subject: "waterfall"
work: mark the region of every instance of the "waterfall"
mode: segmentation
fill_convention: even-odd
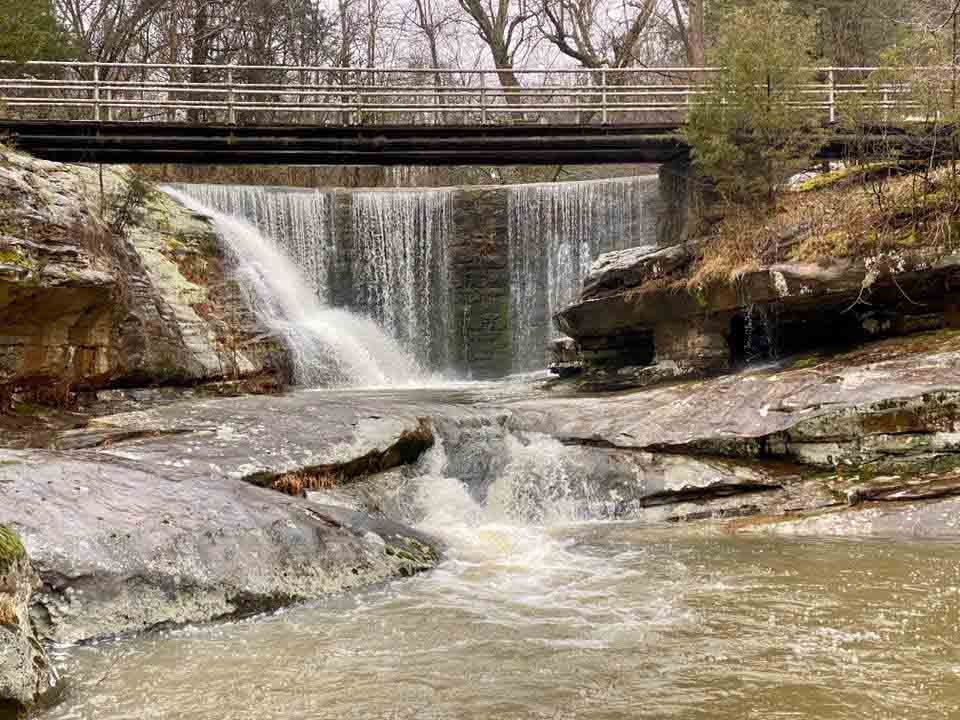
[[[389,333],[431,367],[444,368],[449,367],[452,319],[450,303],[447,250],[452,234],[452,192],[448,190],[418,190],[414,191],[364,191],[352,193],[353,278],[355,304],[376,319]]]
[[[552,318],[555,313],[576,300],[583,280],[596,257],[603,252],[656,243],[658,179],[651,176],[562,183],[536,184],[512,186],[508,194],[509,242],[511,277],[510,317],[512,330],[513,367],[516,372],[543,366],[547,344],[553,333]]]
[[[296,265],[305,276],[318,298],[325,302],[329,300],[330,275],[336,256],[336,248],[332,231],[332,200],[330,194],[316,190],[271,187],[209,184],[172,185],[179,192],[187,194],[204,205],[225,214],[244,218],[281,249]]]
[[[466,206],[462,189],[442,188],[320,191],[286,188],[220,185],[182,185],[173,189],[228,217],[245,219],[258,230],[262,240],[290,260],[321,306],[345,307],[371,319],[423,367],[447,372],[456,361],[466,373],[474,368],[473,354],[479,354],[478,373],[542,369],[548,341],[553,337],[552,316],[577,298],[584,277],[599,253],[656,242],[658,187],[657,177],[631,177],[605,180],[506,186]],[[304,383],[314,384],[311,366],[306,358],[301,363]],[[397,173],[395,181],[412,181],[416,177]]]
[[[419,364],[372,320],[344,310],[330,308],[321,302],[317,287],[323,274],[302,263],[294,247],[303,241],[302,249],[310,250],[307,239],[298,237],[296,228],[286,236],[292,243],[290,247],[271,241],[250,221],[207,205],[194,194],[194,185],[180,188],[164,187],[164,191],[183,205],[210,218],[216,231],[236,264],[235,274],[246,300],[264,325],[281,337],[289,349],[296,383],[307,386],[373,386],[409,384],[424,380]],[[257,200],[259,190],[251,188],[248,194],[232,187],[224,191],[219,200],[229,204],[242,197],[251,201],[246,211],[258,210],[258,222],[303,222],[310,228],[306,215],[296,221],[294,212],[282,209],[297,206],[298,202],[276,206],[268,197]],[[198,192],[216,200],[219,191],[207,189]],[[324,252],[315,252],[308,257],[326,256]],[[306,197],[320,194],[302,193]]]

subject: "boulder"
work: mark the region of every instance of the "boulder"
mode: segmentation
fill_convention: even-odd
[[[289,604],[361,587],[434,566],[440,549],[431,539],[396,524],[293,497],[233,479],[84,452],[5,451],[0,469],[3,502],[0,506],[0,521],[16,529],[31,553],[43,586],[31,599],[33,624],[42,641],[63,643],[144,631],[160,626],[209,621],[271,610]]]
[[[584,282],[581,300],[590,300],[608,296],[636,287],[656,278],[669,277],[692,261],[695,244],[685,243],[659,249],[655,246],[641,246],[605,253],[594,262]]]
[[[138,632],[162,625],[199,622],[269,610],[288,604],[366,586],[434,566],[442,549],[436,541],[391,521],[255,485],[260,480],[302,469],[366,467],[371,472],[408,463],[432,441],[419,417],[430,407],[398,406],[385,418],[383,403],[304,392],[281,396],[192,400],[100,419],[88,429],[64,432],[56,444],[72,450],[0,450],[0,522],[17,530],[43,584],[32,600],[33,623],[43,641],[68,642]]]

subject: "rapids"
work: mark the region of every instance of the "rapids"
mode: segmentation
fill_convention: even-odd
[[[469,483],[448,475],[450,465],[442,442],[421,460],[416,476],[407,481],[409,520],[447,542],[447,557],[435,571],[352,597],[340,597],[245,621],[156,632],[137,639],[60,650],[58,659],[72,682],[64,702],[43,716],[47,720],[145,718],[328,719],[431,718],[435,719],[546,718],[950,718],[960,711],[960,664],[956,628],[960,588],[960,549],[946,544],[783,540],[701,537],[630,524],[582,521],[564,491],[577,480],[557,457],[554,441],[534,438],[508,445],[506,460],[481,502]]]

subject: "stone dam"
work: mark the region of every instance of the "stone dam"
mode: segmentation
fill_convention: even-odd
[[[175,190],[225,214],[245,218],[294,262],[322,303],[368,315],[427,367],[467,377],[487,378],[546,367],[547,344],[555,333],[550,322],[554,314],[574,301],[594,259],[607,251],[657,244],[661,203],[658,179],[653,175],[599,180],[521,185],[401,190],[306,190],[287,188],[199,184],[175,186]]]

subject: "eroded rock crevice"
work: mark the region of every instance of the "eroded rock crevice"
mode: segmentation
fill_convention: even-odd
[[[960,327],[960,256],[942,247],[914,247],[895,256],[862,259],[840,258],[829,264],[782,262],[746,271],[730,284],[691,285],[689,278],[701,251],[702,241],[695,240],[663,249],[635,248],[601,255],[592,268],[578,302],[562,310],[555,318],[557,328],[573,340],[553,347],[553,370],[563,376],[583,374],[582,389],[595,390],[650,386],[659,382],[729,371],[748,364],[833,348],[844,350],[880,339]]]
[[[297,469],[280,472],[262,471],[245,476],[243,480],[260,487],[267,487],[291,495],[299,495],[305,491],[327,489],[415,463],[426,451],[434,445],[435,439],[432,422],[429,418],[419,418],[416,428],[402,431],[397,439],[383,449],[375,448],[357,457],[343,461],[305,466]]]

